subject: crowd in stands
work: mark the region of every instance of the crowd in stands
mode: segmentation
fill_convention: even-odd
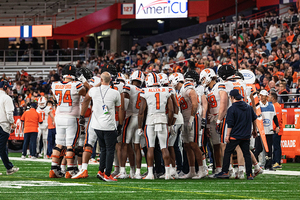
[[[144,47],[137,43],[128,51],[124,51],[120,53],[109,53],[105,56],[91,57],[85,61],[79,60],[75,63],[77,68],[86,67],[93,71],[95,75],[101,73],[101,68],[109,66],[114,66],[117,72],[121,72],[125,74],[127,79],[133,70],[139,69],[147,73],[154,71],[167,73],[178,72],[184,73],[190,69],[194,69],[199,73],[205,68],[211,68],[217,71],[219,65],[230,64],[235,67],[238,61],[238,69],[247,69],[253,71],[256,77],[256,86],[257,90],[266,89],[269,93],[271,89],[279,94],[300,93],[300,31],[300,24],[297,17],[287,17],[282,24],[278,19],[270,20],[266,20],[262,23],[258,24],[257,29],[253,26],[245,27],[238,32],[238,45],[236,45],[236,34],[230,35],[223,32],[220,34],[215,32],[200,34],[198,38],[191,40],[180,38],[171,44],[165,45],[162,40],[154,43],[148,42]],[[61,80],[62,65],[57,65],[57,69],[49,72],[48,78],[40,77],[36,78],[29,74],[25,71],[17,72],[15,77],[7,77],[3,73],[2,78],[8,80],[13,87],[12,94],[16,107],[23,107],[28,103],[35,100],[38,96],[50,95],[51,82]],[[276,16],[275,12],[266,13],[266,17],[271,16]],[[293,8],[290,8],[289,12],[292,16],[295,12]],[[221,43],[228,43],[228,47],[222,48]],[[288,96],[282,100],[289,101]],[[293,24],[287,20],[292,19]],[[226,18],[221,18],[224,23]],[[84,45],[82,41],[80,46]]]

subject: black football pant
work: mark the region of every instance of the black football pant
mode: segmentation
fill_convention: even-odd
[[[239,145],[243,153],[244,159],[245,159],[246,171],[247,176],[252,175],[252,162],[250,152],[249,153],[250,140],[242,140],[238,139],[236,140],[229,140],[231,141],[227,144],[226,145],[225,153],[224,154],[222,172],[228,173],[227,172],[229,171],[230,159],[231,155],[234,151],[237,145]]]
[[[117,142],[117,135],[118,137],[117,131],[106,131],[96,130],[95,128],[96,135],[97,133],[100,149],[100,162],[99,171],[104,172],[105,169],[105,174],[108,176],[112,175],[111,174],[113,163],[114,158],[115,146]]]

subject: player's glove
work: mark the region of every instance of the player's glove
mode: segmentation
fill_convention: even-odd
[[[138,134],[139,136],[143,135],[143,130],[144,129],[140,128],[136,131],[138,131]]]
[[[122,133],[122,125],[120,123],[117,127],[117,132],[119,137]]]
[[[190,116],[190,117],[187,128],[188,128],[188,132],[190,132],[192,129],[193,124],[194,120],[194,116]]]
[[[168,130],[171,136],[172,135],[176,135],[174,128],[174,126],[168,126]]]
[[[80,115],[79,121],[79,125],[83,127],[85,126],[85,120],[84,116]]]
[[[87,81],[85,77],[84,77],[82,73],[79,78],[77,79],[83,83],[85,83]]]
[[[221,121],[219,120],[217,120],[216,126],[216,130],[218,134],[221,134]]]
[[[205,129],[206,121],[205,117],[204,119],[203,117],[201,120],[201,129]]]

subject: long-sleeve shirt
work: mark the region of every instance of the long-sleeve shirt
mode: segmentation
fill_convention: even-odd
[[[12,98],[6,94],[6,92],[2,90],[0,90],[0,125],[3,130],[9,134],[10,134],[11,124],[14,123],[13,113],[14,111],[14,107]]]

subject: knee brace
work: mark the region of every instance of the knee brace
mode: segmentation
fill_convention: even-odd
[[[61,155],[61,153],[63,149],[62,149],[58,147],[54,147],[53,150],[54,151],[55,150],[59,152]],[[52,152],[52,157],[60,159],[59,158],[61,157],[56,155],[55,156]]]
[[[83,147],[79,147],[81,148],[76,148],[75,151],[75,155],[79,156],[77,157],[82,157],[83,149]]]
[[[74,154],[74,149],[72,148],[70,148],[66,150],[66,152],[65,156],[66,154],[65,158],[68,159],[74,159],[75,153]],[[71,156],[67,156],[67,154],[68,152],[72,152],[73,155]]]
[[[89,147],[93,149],[93,147],[91,146],[92,145],[86,144],[85,145],[84,151],[87,152],[91,153],[92,155],[93,151],[86,148],[87,147]]]

